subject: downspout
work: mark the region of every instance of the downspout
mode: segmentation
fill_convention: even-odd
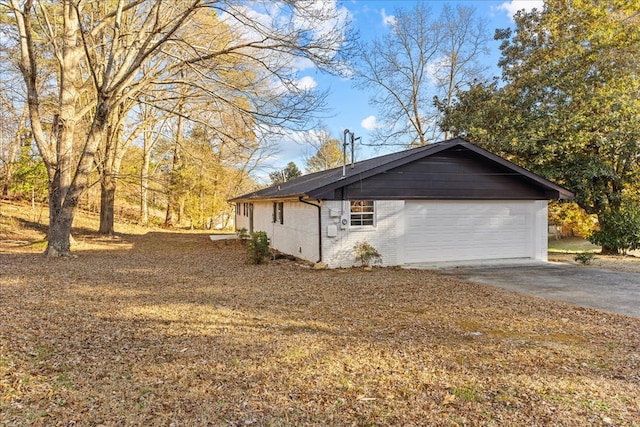
[[[304,200],[303,201],[303,196],[299,196],[299,200],[301,203],[316,207],[318,210],[318,240],[319,258],[318,263],[322,262],[323,257],[322,254],[322,237],[321,239],[322,234],[321,213],[321,205],[319,204],[317,205]],[[320,203],[320,200],[318,200],[318,203]]]

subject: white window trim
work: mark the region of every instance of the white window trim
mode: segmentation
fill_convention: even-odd
[[[377,223],[376,216],[376,202],[373,200],[351,200],[348,202],[349,210],[349,225],[350,229],[356,229],[354,230],[363,229],[370,229],[375,228]],[[360,212],[351,212],[352,202],[358,202],[360,201],[371,202],[373,211],[370,213],[364,213],[363,215],[372,214],[372,225],[353,225],[352,220],[352,214],[363,214]]]

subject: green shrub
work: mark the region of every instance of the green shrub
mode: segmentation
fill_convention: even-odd
[[[603,253],[620,253],[625,254],[630,250],[640,249],[640,210],[634,206],[628,206],[617,210],[610,210],[603,213],[599,226],[599,230],[595,231],[589,236],[588,240],[592,243],[603,247]]]
[[[251,239],[249,241],[247,245],[247,250],[249,257],[249,261],[253,264],[261,264],[268,260],[270,256],[270,241],[265,231],[257,231],[250,234]]]
[[[363,266],[370,266],[372,261],[377,264],[382,264],[382,258],[379,252],[371,245],[368,242],[364,241],[362,242],[357,242],[353,248],[356,260],[360,262]]]
[[[595,256],[595,253],[591,252],[580,252],[582,253],[577,253],[574,258],[575,261],[585,265],[589,265]]]
[[[246,228],[242,228],[238,230],[237,229],[236,234],[240,240],[245,241],[249,239],[251,237],[247,229]]]

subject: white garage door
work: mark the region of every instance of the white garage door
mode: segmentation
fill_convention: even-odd
[[[531,228],[535,219],[531,201],[407,201],[405,205],[405,263],[515,258],[527,258],[533,255],[531,247],[533,236]]]

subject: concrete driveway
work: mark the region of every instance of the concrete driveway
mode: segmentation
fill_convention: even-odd
[[[447,273],[468,281],[495,286],[523,294],[554,300],[597,309],[609,312],[640,317],[640,274],[588,268],[566,264],[546,263],[529,266],[486,266],[451,268],[445,270]]]

